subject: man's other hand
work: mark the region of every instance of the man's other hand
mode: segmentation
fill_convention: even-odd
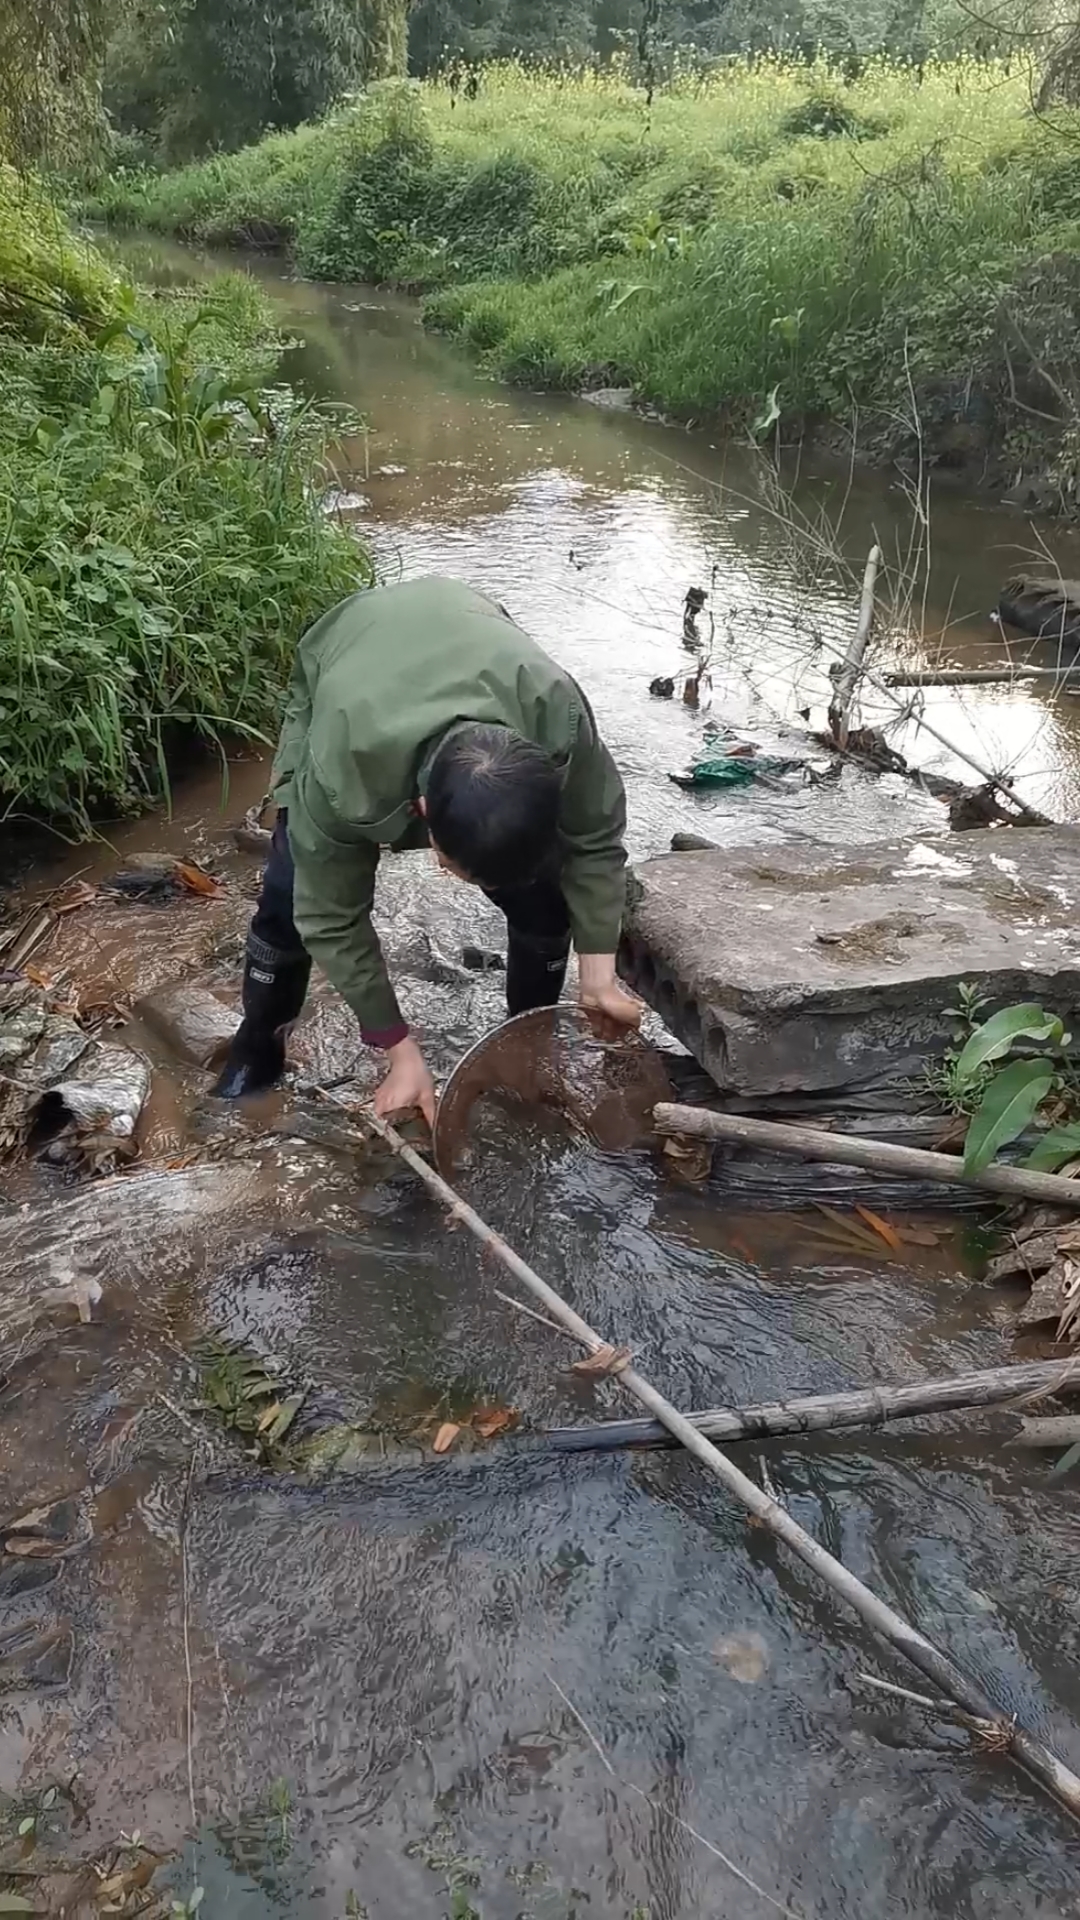
[[[435,1126],[436,1094],[434,1082],[418,1045],[410,1036],[386,1051],[390,1070],[378,1088],[373,1101],[373,1109],[376,1116],[386,1120],[419,1109],[430,1128]]]
[[[643,1010],[642,1003],[619,982],[616,976],[614,955],[590,955],[579,955],[579,999],[599,1038],[607,1040],[619,1040],[628,1032],[639,1028]]]

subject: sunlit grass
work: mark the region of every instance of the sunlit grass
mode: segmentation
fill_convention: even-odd
[[[770,57],[678,76],[651,101],[619,69],[542,72],[511,61],[487,66],[473,101],[436,82],[376,89],[325,123],[165,177],[109,183],[100,207],[114,216],[211,239],[279,236],[293,245],[301,270],[323,278],[388,280],[430,292],[429,320],[460,335],[502,375],[533,384],[625,383],[670,410],[848,414],[854,409],[900,410],[909,386],[997,387],[1002,358],[990,341],[1003,291],[1038,253],[1073,243],[1080,207],[1080,174],[1070,144],[1031,114],[1031,77],[1023,62],[930,61],[918,67],[871,59],[851,85],[832,68]]]

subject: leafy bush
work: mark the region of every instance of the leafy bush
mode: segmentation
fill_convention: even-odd
[[[300,409],[274,420],[258,392],[195,357],[199,333],[221,331],[220,312],[174,320],[165,345],[132,321],[118,320],[92,345],[57,350],[8,341],[0,346],[0,543],[6,560],[0,590],[0,789],[8,810],[49,814],[87,831],[92,811],[125,808],[156,798],[167,785],[166,750],[185,731],[216,741],[231,733],[272,735],[293,648],[306,624],[370,575],[360,548],[323,516],[313,485],[327,422]]]

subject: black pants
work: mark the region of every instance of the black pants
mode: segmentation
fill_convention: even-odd
[[[508,928],[507,1001],[510,1014],[556,1003],[565,977],[570,940],[569,914],[557,873],[538,876],[526,885],[483,891],[506,917]],[[304,949],[293,918],[294,865],[288,840],[286,810],[279,809],[257,908],[250,927],[254,952],[262,945],[283,957],[302,954]]]

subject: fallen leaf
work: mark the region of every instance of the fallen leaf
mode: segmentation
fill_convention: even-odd
[[[68,914],[92,903],[97,899],[97,889],[84,881],[78,881],[73,884],[71,893],[52,903],[52,911],[59,916]]]
[[[57,1543],[31,1535],[17,1535],[7,1537],[4,1542],[4,1552],[15,1557],[24,1558],[44,1558],[55,1557],[61,1549]]]
[[[487,1409],[479,1409],[473,1414],[471,1423],[475,1431],[484,1439],[489,1439],[517,1424],[519,1416],[515,1410],[503,1406]]]
[[[940,1246],[942,1236],[937,1232],[928,1228],[905,1225],[898,1230],[901,1244],[929,1248]]]
[[[900,1251],[902,1244],[901,1238],[896,1229],[865,1205],[855,1202],[855,1211],[886,1244],[895,1251]]]
[[[433,1451],[437,1454],[445,1454],[451,1449],[461,1429],[459,1423],[447,1422],[440,1426],[433,1442]]]
[[[818,1201],[813,1201],[812,1205],[847,1241],[848,1245],[854,1250],[878,1252],[877,1240],[866,1227],[862,1227],[838,1210]]]
[[[761,1679],[769,1666],[769,1648],[763,1637],[755,1631],[744,1631],[722,1637],[712,1646],[713,1658],[740,1684],[752,1684]]]
[[[124,1903],[131,1894],[146,1887],[152,1878],[158,1864],[158,1856],[149,1854],[132,1866],[115,1873],[100,1883],[96,1890],[96,1897],[101,1903],[106,1901]]]
[[[627,1346],[616,1347],[605,1342],[596,1350],[572,1365],[571,1371],[584,1378],[602,1378],[617,1374],[630,1365],[632,1358],[631,1349]]]
[[[212,897],[221,891],[220,883],[200,868],[186,861],[177,861],[174,870],[175,876],[185,888],[198,895]]]
[[[13,1533],[18,1532],[22,1533],[39,1532],[48,1522],[54,1510],[54,1502],[27,1511],[7,1525],[6,1531]]]

